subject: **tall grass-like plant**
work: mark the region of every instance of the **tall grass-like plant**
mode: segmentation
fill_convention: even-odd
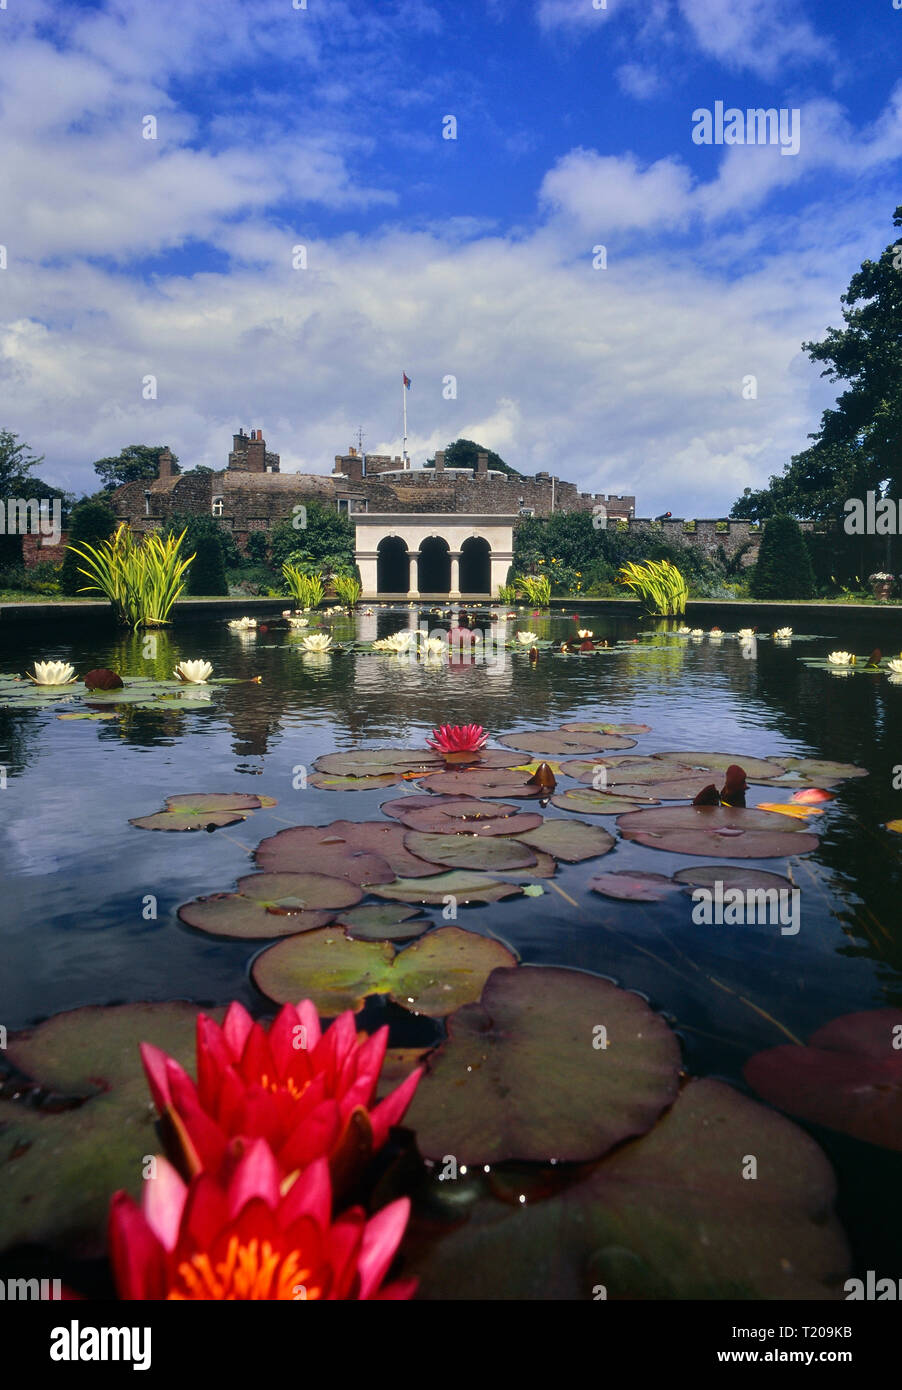
[[[359,580],[353,575],[335,575],[333,581],[336,595],[346,607],[351,608],[359,601],[362,591],[362,586]]]
[[[498,591],[498,600],[500,603],[511,604],[515,602],[517,597],[517,589],[514,583],[500,585]]]
[[[181,546],[184,535],[163,537],[153,532],[139,544],[125,523],[121,523],[110,539],[97,545],[68,546],[84,563],[77,571],[93,582],[80,588],[78,592],[100,592],[108,598],[120,623],[133,628],[166,624],[173,605],[184,590],[186,572],[194,556],[182,557]]]
[[[525,599],[537,607],[548,607],[551,599],[551,581],[547,575],[535,576],[524,575],[514,577],[513,584],[517,596]]]
[[[324,586],[320,575],[305,575],[297,566],[285,563],[281,569],[290,593],[297,608],[305,609],[317,607],[322,601],[324,596]]]
[[[688,597],[688,587],[685,579],[679,569],[668,560],[657,561],[649,560],[641,564],[627,563],[618,571],[617,581],[634,592],[648,612],[661,616],[671,616],[684,614]]]

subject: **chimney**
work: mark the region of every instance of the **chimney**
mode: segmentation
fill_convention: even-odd
[[[173,476],[173,463],[171,451],[167,445],[161,451],[158,456],[158,479],[167,479]]]
[[[487,452],[479,452],[477,455],[477,468],[476,473],[477,477],[486,477],[488,469],[488,456]]]
[[[253,472],[262,474],[265,470],[265,443],[262,436],[262,430],[251,430],[251,436],[247,448],[247,470]]]
[[[436,451],[434,470],[436,474],[444,472],[445,462],[445,455],[444,451]]]

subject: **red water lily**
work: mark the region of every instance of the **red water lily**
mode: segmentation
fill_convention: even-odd
[[[155,1046],[143,1043],[140,1052],[152,1094],[162,1119],[168,1150],[186,1177],[203,1169],[222,1179],[229,1174],[251,1140],[266,1139],[284,1176],[323,1156],[330,1160],[337,1187],[348,1187],[356,1173],[386,1141],[390,1128],[400,1122],[412,1098],[423,1069],[417,1069],[377,1105],[372,1106],[386,1049],[389,1031],[387,1025],[370,1036],[358,1036],[351,1011],[341,1014],[324,1033],[314,1004],[306,999],[296,1006],[285,1004],[268,1031],[235,1002],[229,1006],[221,1027],[201,1013],[197,1020],[197,1085],[177,1062]]]
[[[488,741],[488,737],[482,726],[472,724],[463,726],[442,725],[439,729],[434,729],[432,738],[426,738],[427,745],[440,752],[449,753],[477,751],[483,748]]]
[[[332,1193],[327,1161],[319,1160],[303,1171],[284,1191],[278,1162],[263,1139],[253,1143],[225,1186],[208,1173],[199,1174],[187,1185],[165,1158],[156,1158],[156,1175],[145,1180],[141,1208],[122,1190],[112,1198],[109,1226],[110,1255],[119,1298],[126,1300],[403,1300],[414,1296],[416,1280],[382,1284],[403,1235],[409,1215],[409,1200],[400,1198],[369,1219],[360,1207],[331,1220]]]

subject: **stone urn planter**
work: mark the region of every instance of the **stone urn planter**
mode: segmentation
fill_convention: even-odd
[[[894,585],[894,576],[887,572],[877,572],[868,576],[868,581],[871,587],[873,596],[881,602],[888,602],[892,596]]]

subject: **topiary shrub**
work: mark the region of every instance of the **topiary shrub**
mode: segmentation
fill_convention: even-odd
[[[814,595],[814,578],[809,551],[797,521],[789,516],[779,515],[769,519],[765,525],[757,562],[750,584],[751,596],[756,599],[809,599]]]
[[[199,534],[191,542],[195,554],[188,571],[188,594],[194,596],[208,596],[227,595],[229,591],[225,570],[222,546],[218,536],[211,534]]]

